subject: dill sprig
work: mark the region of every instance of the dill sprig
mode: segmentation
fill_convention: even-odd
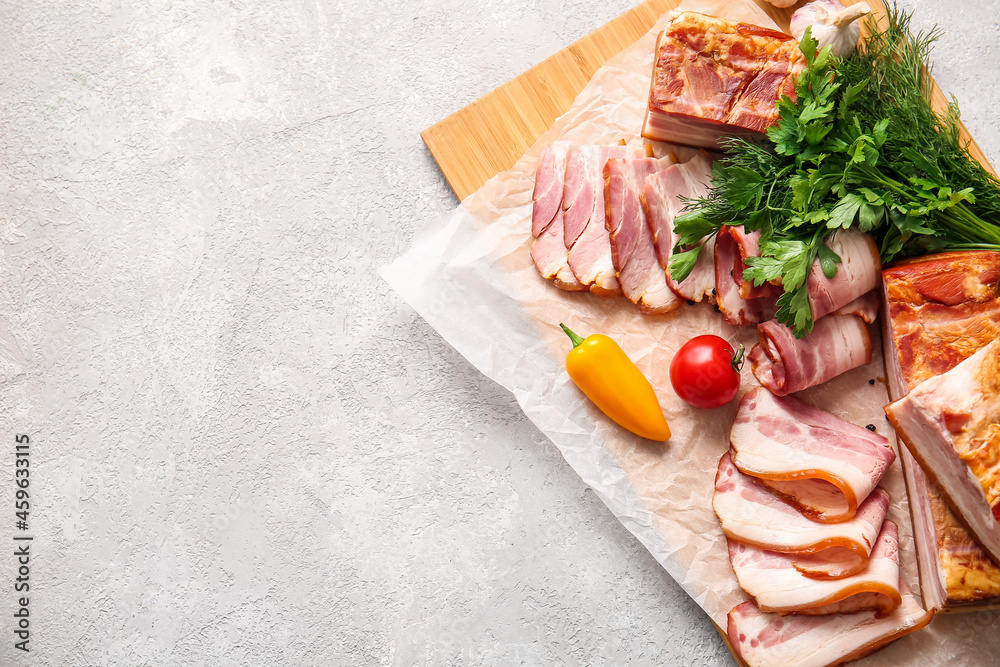
[[[723,141],[727,157],[713,165],[713,185],[706,197],[689,203],[689,212],[677,219],[678,246],[670,267],[673,278],[683,280],[692,270],[701,247],[697,242],[718,232],[724,225],[743,225],[747,231],[760,231],[761,257],[750,259],[744,277],[758,286],[768,281],[783,286],[776,317],[801,337],[814,326],[805,279],[817,258],[828,278],[834,275],[841,260],[824,241],[839,229],[854,228],[877,237],[883,262],[897,257],[949,249],[1000,248],[1000,182],[973,160],[959,135],[959,109],[953,100],[942,116],[932,109],[928,55],[940,31],[912,33],[909,16],[891,4],[884,25],[868,20],[868,37],[856,53],[845,59],[833,57],[828,48],[818,52],[816,42],[807,31],[800,45],[807,65],[796,81],[796,101],[784,98],[777,104],[781,119],[768,132],[766,141],[731,136]]]

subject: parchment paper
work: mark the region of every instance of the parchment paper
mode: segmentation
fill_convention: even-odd
[[[532,192],[537,158],[545,144],[557,139],[586,143],[639,142],[656,36],[668,19],[665,15],[651,31],[600,69],[570,108],[510,170],[496,176],[467,198],[451,215],[420,232],[409,252],[379,271],[386,281],[477,369],[512,392],[526,415],[558,446],[567,461],[621,521],[721,628],[730,609],[746,599],[729,564],[725,540],[711,505],[718,460],[725,451],[737,403],[711,411],[692,409],[677,398],[669,384],[668,365],[675,351],[692,336],[711,332],[752,347],[757,328],[728,326],[709,304],[682,307],[662,317],[643,316],[625,299],[564,292],[540,278],[530,258]],[[563,362],[572,345],[557,325],[562,321],[583,337],[599,331],[614,338],[652,381],[673,433],[668,443],[654,443],[632,436],[602,415],[569,380]],[[919,654],[922,664],[991,665],[1000,648],[991,612],[938,618],[928,627],[864,661],[869,665],[913,663]],[[895,437],[881,409],[888,401],[878,328],[872,326],[873,362],[798,396],[857,425],[872,424],[895,444]],[[914,594],[919,592],[910,518],[901,471],[897,460],[881,484],[894,499],[888,516],[899,525],[904,577]],[[772,27],[777,26],[750,0],[687,0],[678,7]],[[743,372],[741,393],[758,385],[747,364]]]

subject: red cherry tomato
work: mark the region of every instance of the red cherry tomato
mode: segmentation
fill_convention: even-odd
[[[713,335],[701,335],[690,340],[682,346],[674,356],[670,365],[670,377],[673,388],[679,397],[687,403],[697,408],[716,408],[727,404],[737,395],[740,385],[739,369],[742,365],[743,347],[737,353],[724,338]]]

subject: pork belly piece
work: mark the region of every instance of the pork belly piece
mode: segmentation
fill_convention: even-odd
[[[861,505],[853,519],[837,524],[820,523],[809,519],[757,480],[740,472],[732,460],[731,453],[727,452],[720,460],[713,500],[713,507],[728,538],[767,550],[795,554],[792,565],[810,579],[835,579],[850,576],[864,570],[886,514],[890,500],[889,495],[880,488],[875,489]]]
[[[925,611],[900,581],[901,603],[894,611],[880,618],[875,611],[817,616],[771,614],[763,612],[751,601],[738,605],[728,615],[727,635],[738,656],[751,667],[826,667],[856,660],[875,652],[899,638],[925,627],[933,617],[934,611]]]
[[[623,295],[638,306],[643,314],[663,314],[680,306],[680,299],[667,285],[666,275],[657,258],[653,238],[641,201],[641,190],[646,178],[676,163],[676,158],[671,154],[665,158],[610,159],[605,163],[604,176],[606,217],[605,221],[609,236],[612,258],[619,284]]]
[[[897,262],[883,271],[883,295],[887,316],[883,319],[885,356],[890,398],[896,401],[924,379],[946,372],[1000,335],[1000,299],[997,294],[997,284],[1000,279],[1000,253],[992,251],[965,251],[944,253]],[[902,447],[900,453],[910,503],[924,605],[928,608],[967,609],[1000,603],[1000,569],[973,538],[951,510],[939,488],[926,475],[907,448]]]
[[[684,12],[675,17],[657,39],[649,97],[642,135],[652,140],[716,149],[722,135],[758,135],[778,121],[776,103],[784,95],[795,98],[794,79],[806,65],[796,40],[783,33],[745,23],[738,23],[693,12]]]
[[[725,226],[717,233],[714,256],[717,305],[727,322],[734,325],[755,325],[770,319],[777,311],[776,302],[780,289],[768,284],[757,287],[742,278],[748,257],[759,256],[758,240],[761,232],[746,233],[742,226]]]
[[[794,567],[794,556],[766,550],[732,540],[728,541],[730,560],[741,587],[754,600],[760,611],[786,614],[794,612],[807,615],[856,612],[870,610],[883,617],[901,603],[897,525],[886,519],[872,550],[867,568],[858,574],[837,580],[818,580],[807,578]]]
[[[743,473],[754,477],[813,520],[830,523],[842,522],[852,518],[895,459],[895,454],[886,438],[865,428],[852,424],[790,396],[780,398],[761,386],[749,392],[741,399],[730,436],[734,464]]]
[[[815,260],[807,280],[809,300],[814,320],[836,311],[876,288],[881,280],[881,263],[878,249],[872,237],[852,229],[838,231],[827,241],[827,246],[841,258],[841,262],[837,266],[837,271],[832,279],[825,276],[819,260]]]
[[[616,296],[621,293],[612,257],[609,237],[605,222],[606,210],[604,198],[605,192],[603,170],[608,159],[637,159],[651,155],[651,147],[638,148],[619,145],[613,146],[581,145],[572,147],[567,154],[563,200],[564,216],[563,220],[564,240],[568,253],[568,263],[577,280],[592,292],[602,296]]]
[[[537,168],[533,195],[532,232],[534,238],[531,249],[531,256],[539,273],[543,278],[552,280],[557,287],[569,291],[580,291],[588,289],[576,279],[568,264],[568,254],[564,243],[563,214],[562,204],[566,157],[571,144],[564,142],[554,142],[544,148]]]
[[[678,282],[670,277],[669,264],[677,238],[674,232],[674,221],[687,204],[681,198],[695,199],[707,194],[712,174],[712,160],[704,151],[687,162],[669,167],[645,179],[641,195],[643,206],[653,239],[660,265],[666,273],[668,286],[681,298],[699,302],[706,298],[711,302],[715,301],[713,293],[715,286],[714,253],[715,237],[702,242],[703,247],[694,268],[684,281]]]
[[[749,353],[753,374],[761,384],[775,394],[782,396],[818,385],[851,369],[870,363],[872,356],[871,340],[866,326],[862,318],[852,315],[829,315],[816,321],[812,331],[799,340],[795,338],[791,329],[775,320],[758,325],[759,341]]]
[[[924,469],[940,487],[954,511],[994,561],[1000,562],[1000,340],[995,340],[944,374],[924,380],[901,399],[887,406],[885,412],[897,433]]]

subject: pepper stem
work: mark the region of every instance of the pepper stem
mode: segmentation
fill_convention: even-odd
[[[566,326],[560,322],[560,326],[562,329],[570,338],[573,343],[573,347],[574,349],[584,342],[584,339],[579,336],[572,331]]]
[[[745,347],[741,343],[732,358],[731,366],[735,372],[740,373],[744,362]]]

